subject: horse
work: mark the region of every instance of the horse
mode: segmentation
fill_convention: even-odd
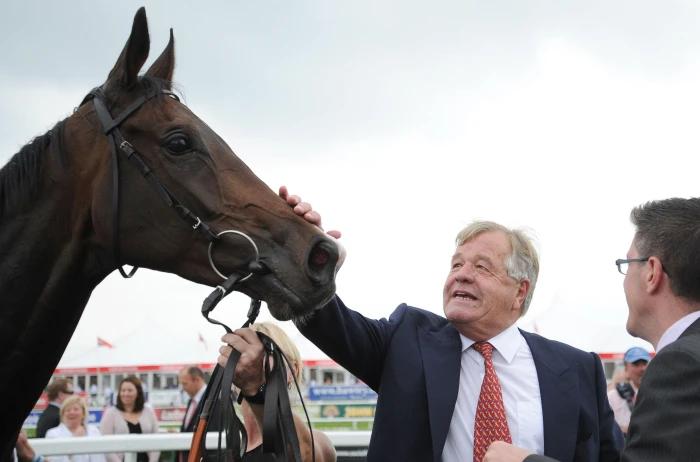
[[[137,10],[128,40],[103,85],[92,91],[71,115],[25,146],[0,171],[0,395],[6,404],[0,420],[0,461],[9,457],[22,424],[48,382],[75,329],[93,289],[110,273],[126,264],[175,274],[195,282],[214,287],[237,274],[235,290],[266,302],[271,314],[281,321],[304,316],[328,302],[334,293],[338,247],[319,229],[298,216],[240,160],[223,140],[180,101],[171,89],[175,60],[173,31],[166,47],[145,73],[139,74],[148,56],[150,44],[145,8]]]

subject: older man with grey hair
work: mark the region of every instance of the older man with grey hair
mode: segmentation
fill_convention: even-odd
[[[443,291],[444,317],[402,303],[387,319],[374,320],[348,308],[337,296],[325,307],[297,324],[303,334],[336,361],[379,393],[367,461],[481,461],[488,446],[494,441],[512,442],[533,452],[571,461],[618,461],[622,437],[607,400],[605,379],[600,359],[596,355],[518,329],[514,323],[526,312],[533,293],[539,269],[538,253],[525,233],[491,222],[475,222],[459,232]],[[320,224],[320,217],[307,203],[281,189],[280,194],[297,213],[313,223]]]

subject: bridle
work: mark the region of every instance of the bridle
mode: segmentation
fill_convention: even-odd
[[[230,229],[217,232],[181,202],[160,180],[132,144],[125,139],[120,129],[122,123],[149,101],[160,95],[164,95],[180,101],[177,95],[169,90],[153,86],[124,109],[117,117],[113,118],[107,106],[105,93],[100,86],[91,90],[82,101],[80,106],[92,101],[104,135],[108,137],[112,160],[112,196],[113,224],[112,241],[114,261],[122,277],[131,278],[139,268],[135,266],[127,273],[121,265],[119,238],[119,153],[123,154],[152,186],[164,202],[189,226],[200,233],[209,243],[207,254],[211,268],[224,281],[203,301],[202,314],[211,323],[221,325],[229,334],[233,331],[225,324],[209,317],[210,313],[221,300],[232,291],[235,285],[248,279],[255,274],[265,274],[270,270],[260,262],[260,251],[253,239],[242,231]],[[292,451],[293,460],[301,462],[300,448],[296,433],[287,391],[285,362],[289,362],[274,341],[263,334],[258,333],[265,348],[264,364],[267,387],[264,393],[265,404],[263,428],[263,453],[274,454],[278,460],[289,460],[288,451]],[[190,452],[190,460],[200,461],[204,453],[204,440],[212,411],[218,406],[222,411],[226,432],[227,447],[224,460],[240,461],[246,449],[246,435],[245,428],[233,411],[233,401],[231,393],[235,370],[240,354],[234,348],[224,369],[215,367],[204,397],[205,404],[199,417]],[[247,275],[241,277],[235,273],[227,276],[216,267],[212,254],[214,245],[225,234],[233,234],[243,238],[250,244],[255,255],[249,262]],[[249,327],[255,320],[260,310],[260,301],[252,298],[247,320],[242,327]],[[315,451],[313,434],[307,412],[311,440],[312,455]],[[219,432],[219,460],[222,454],[221,446],[222,428]],[[301,399],[299,386],[294,376],[295,383]],[[273,358],[274,366],[270,366],[269,358]],[[239,405],[242,399],[241,394],[238,399]]]
[[[101,87],[96,87],[87,94],[79,106],[92,101],[104,135],[108,137],[112,160],[112,208],[113,212],[112,229],[112,245],[114,261],[122,277],[131,278],[139,267],[134,266],[128,273],[122,267],[120,252],[119,229],[120,206],[119,183],[119,153],[123,155],[131,162],[154,189],[162,200],[190,227],[199,232],[202,237],[209,241],[208,254],[209,262],[213,271],[224,280],[229,279],[215,265],[212,255],[214,245],[224,234],[235,234],[244,238],[251,246],[254,252],[255,258],[251,259],[251,266],[247,275],[236,282],[241,282],[249,278],[255,273],[263,273],[267,270],[260,262],[259,250],[252,238],[242,231],[230,229],[215,233],[209,225],[180,201],[158,178],[155,173],[131,143],[125,139],[120,129],[121,124],[149,101],[160,95],[165,95],[179,102],[179,97],[170,90],[153,86],[124,109],[118,116],[113,118],[107,106],[105,94]]]

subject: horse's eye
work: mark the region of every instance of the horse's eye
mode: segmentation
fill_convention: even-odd
[[[172,154],[177,155],[185,154],[192,149],[189,137],[182,133],[175,133],[167,138],[165,142],[165,146],[168,151]]]

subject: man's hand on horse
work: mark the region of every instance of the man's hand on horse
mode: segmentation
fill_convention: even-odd
[[[322,222],[320,214],[312,209],[311,204],[302,201],[299,195],[290,195],[287,186],[282,185],[279,189],[279,196],[286,201],[289,206],[292,207],[295,213],[303,218],[310,223],[315,225],[322,229]],[[337,230],[329,230],[326,234],[338,240],[341,236],[341,232]]]
[[[234,380],[234,384],[239,387],[245,396],[252,396],[256,395],[261,386],[265,382],[263,365],[264,347],[257,334],[253,329],[247,328],[235,330],[233,333],[224,335],[221,340],[227,344],[220,347],[218,362],[224,368],[233,348],[240,352],[241,356],[236,366]]]

